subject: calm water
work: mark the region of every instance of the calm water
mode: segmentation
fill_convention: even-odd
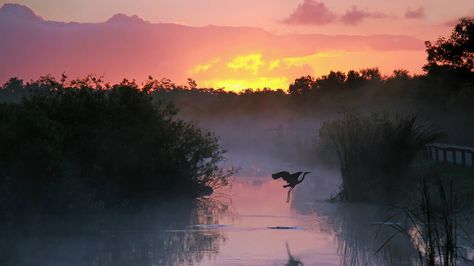
[[[382,232],[376,239],[375,235],[380,223],[389,215],[387,208],[364,205],[331,204],[324,201],[337,188],[337,181],[326,173],[315,170],[294,192],[290,203],[286,203],[286,189],[282,189],[283,181],[274,181],[267,175],[260,175],[261,169],[253,168],[243,172],[256,174],[236,177],[232,188],[215,194],[211,197],[194,200],[179,200],[156,204],[145,204],[139,208],[126,207],[122,210],[104,214],[84,215],[62,219],[34,218],[45,222],[26,224],[21,228],[2,233],[1,265],[345,265],[410,265],[416,261],[416,254],[404,237],[395,237],[387,247],[376,254],[374,253],[393,232]]]

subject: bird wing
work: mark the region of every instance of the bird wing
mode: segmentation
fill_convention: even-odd
[[[290,173],[286,171],[282,171],[280,172],[279,172],[272,174],[272,178],[274,179],[278,179],[281,178],[285,180],[287,180],[287,179],[290,175]]]

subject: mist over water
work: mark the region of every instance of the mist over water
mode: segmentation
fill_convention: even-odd
[[[304,145],[310,145],[319,122],[314,120],[314,129],[306,130],[308,119],[302,122],[289,119],[287,123],[279,123],[279,118],[271,122],[248,117],[237,122],[221,123],[200,122],[221,136],[220,141],[228,151],[224,165],[240,168],[230,187],[216,191],[212,196],[196,199],[175,199],[163,202],[145,202],[138,206],[125,205],[121,208],[110,210],[60,216],[34,216],[2,232],[1,263],[6,265],[240,265],[384,265],[397,258],[397,265],[408,265],[415,255],[407,242],[400,239],[388,253],[373,254],[381,243],[373,241],[376,227],[372,225],[383,221],[387,214],[384,209],[376,206],[334,204],[324,201],[339,190],[340,178],[337,169],[310,166],[305,162],[299,162],[291,149],[287,151],[277,145],[282,137],[300,141]],[[271,174],[281,170],[294,171],[311,171],[304,181],[293,190],[290,203],[286,203],[287,189],[282,187],[286,183],[281,180],[272,180]],[[295,130],[290,132],[288,122]]]

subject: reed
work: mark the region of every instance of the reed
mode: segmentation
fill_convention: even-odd
[[[396,215],[404,214],[406,218],[404,224],[391,224],[391,228],[395,231],[393,235],[387,239],[379,249],[380,252],[392,239],[395,235],[402,234],[409,238],[418,253],[419,261],[419,265],[435,265],[452,266],[467,263],[474,263],[463,256],[462,252],[461,239],[468,239],[469,237],[462,229],[463,227],[459,219],[460,213],[459,202],[453,189],[453,181],[446,184],[439,180],[431,184],[423,177],[419,192],[419,198],[418,202],[415,206],[400,208]],[[386,220],[391,220],[392,216]]]
[[[339,160],[342,179],[341,198],[350,201],[389,201],[401,191],[407,184],[409,180],[404,174],[415,156],[424,146],[440,137],[440,133],[428,125],[419,125],[416,114],[400,114],[392,115],[383,112],[364,116],[357,113],[346,113],[342,119],[324,123],[319,132],[320,142],[329,144],[336,152]]]

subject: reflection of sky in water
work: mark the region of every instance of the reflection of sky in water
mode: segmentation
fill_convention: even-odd
[[[319,230],[318,219],[313,215],[301,215],[286,202],[286,189],[282,188],[283,182],[275,181],[268,177],[238,177],[229,194],[232,200],[232,210],[236,215],[225,216],[220,222],[231,226],[224,229],[227,239],[216,258],[211,261],[203,261],[202,265],[285,265],[289,259],[286,246],[287,242],[292,255],[307,265],[318,263],[318,265],[339,265],[339,259],[332,235]]]

